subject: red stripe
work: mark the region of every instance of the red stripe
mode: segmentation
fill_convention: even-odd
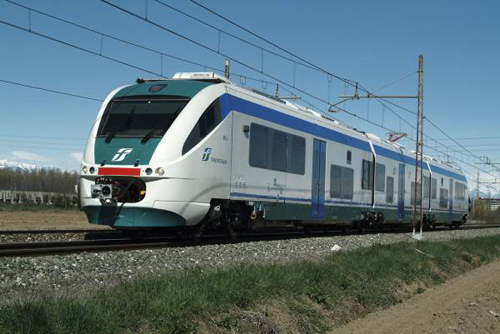
[[[98,171],[98,175],[103,175],[122,176],[140,176],[140,168],[122,168],[104,167],[100,167]]]

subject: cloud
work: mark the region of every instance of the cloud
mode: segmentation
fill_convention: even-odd
[[[83,157],[83,152],[73,152],[69,155],[71,155],[71,157],[79,163],[80,163]]]
[[[12,156],[16,159],[28,161],[47,162],[51,160],[47,157],[42,156],[36,153],[24,151],[12,151]]]

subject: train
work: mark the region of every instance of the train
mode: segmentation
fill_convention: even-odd
[[[230,234],[262,228],[292,227],[307,230],[334,226],[355,229],[412,226],[414,205],[422,205],[424,228],[448,226],[457,228],[466,222],[469,206],[466,176],[459,168],[424,155],[422,193],[418,184],[415,192],[415,153],[375,135],[348,126],[328,116],[276,96],[234,84],[227,78],[211,72],[179,72],[170,79],[138,79],[136,83],[115,89],[107,96],[98,113],[88,138],[82,159],[78,189],[81,207],[91,224],[106,225],[126,231],[158,230],[203,232],[207,230],[225,230]]]

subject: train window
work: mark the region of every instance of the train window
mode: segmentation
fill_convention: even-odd
[[[220,109],[220,106],[218,100],[215,100],[203,113],[200,117],[198,121],[188,136],[183,146],[182,154],[184,154],[191,150],[195,146],[211,132],[222,120]]]
[[[251,167],[256,167],[303,175],[305,172],[305,146],[306,142],[305,138],[293,135],[257,124],[252,123],[250,127],[250,154],[249,163]]]
[[[377,191],[381,191],[381,192],[385,191],[385,165],[377,163],[376,164],[376,170],[375,189]]]
[[[427,199],[428,199],[430,194],[430,190],[429,185],[430,187],[430,181],[429,183],[430,178],[426,176],[424,176],[424,181],[423,185],[424,191],[424,198]]]
[[[348,168],[344,167],[342,169],[342,198],[345,199],[353,199],[353,189],[354,173],[352,168]]]
[[[456,182],[455,195],[455,199],[458,200],[465,200],[466,190],[466,186],[463,184]]]
[[[184,99],[145,99],[141,98],[129,99],[122,99],[112,100],[104,114],[98,130],[98,136],[106,136],[107,142],[114,137],[140,137],[144,138],[159,137],[163,136],[190,100]]]
[[[362,160],[362,189],[372,189],[373,175],[372,171],[373,167],[371,162],[367,160]]]
[[[441,188],[440,191],[440,207],[443,208],[447,208],[448,206],[448,191],[447,189]]]
[[[287,134],[281,131],[273,130],[272,141],[272,155],[271,162],[272,160],[271,169],[279,171],[286,171],[287,167]]]
[[[387,183],[386,202],[389,203],[393,203],[394,191],[394,178],[389,176],[387,176]]]
[[[254,167],[267,168],[268,156],[268,128],[257,124],[251,123],[250,140],[250,159],[249,157],[250,166]]]
[[[342,175],[341,166],[331,165],[330,182],[330,197],[333,198],[341,198],[342,178],[341,173]]]
[[[432,177],[431,186],[431,197],[432,199],[436,199],[437,197],[437,179],[433,178]]]
[[[289,172],[296,174],[304,174],[305,170],[305,138],[300,137],[292,135],[290,135],[291,139],[291,144],[289,148],[291,152],[289,155],[290,159],[288,166]]]
[[[349,150],[347,150],[347,164],[349,164],[349,166],[352,162],[352,152]]]
[[[354,173],[352,168],[343,167],[335,165],[331,165],[330,182],[330,197],[332,198],[353,199],[353,181]]]
[[[415,182],[411,182],[411,205],[414,205],[415,203]],[[421,203],[421,190],[419,184],[417,184],[417,205],[420,205]]]

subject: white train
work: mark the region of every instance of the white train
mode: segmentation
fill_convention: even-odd
[[[110,93],[102,105],[88,139],[82,162],[79,188],[81,205],[91,223],[109,225],[119,229],[167,228],[245,228],[262,225],[268,226],[289,225],[307,226],[327,224],[350,226],[359,228],[389,224],[411,224],[414,200],[415,161],[413,153],[405,152],[400,146],[382,140],[374,135],[355,130],[311,110],[250,89],[239,87],[224,78],[212,73],[179,73],[169,80],[140,81],[134,85],[119,88]],[[467,180],[460,170],[427,157],[424,166],[424,209],[426,225],[460,225],[466,221],[468,209]]]

